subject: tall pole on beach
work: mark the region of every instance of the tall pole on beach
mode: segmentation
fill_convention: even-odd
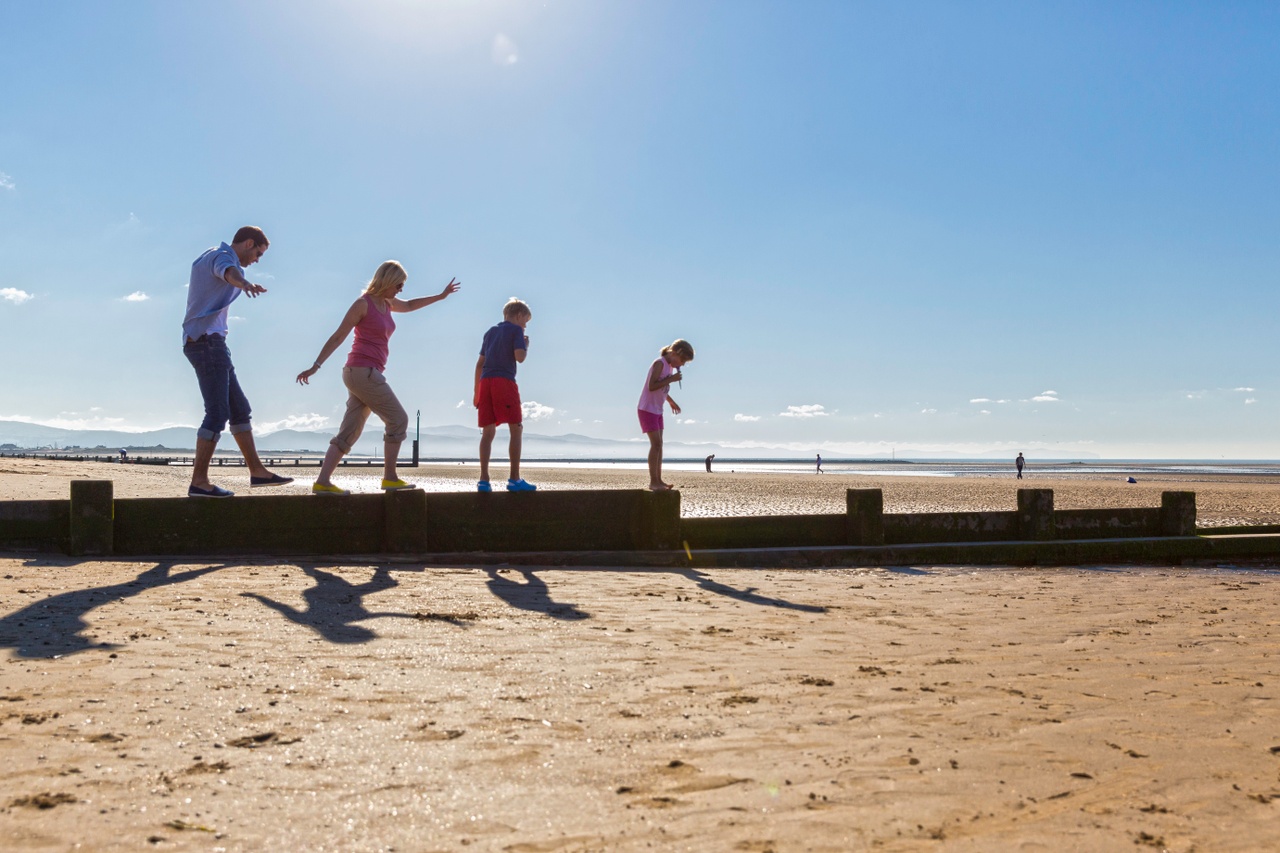
[[[421,414],[420,410],[417,410],[416,414],[415,437],[412,447],[412,467],[418,467],[419,461],[420,418]]]

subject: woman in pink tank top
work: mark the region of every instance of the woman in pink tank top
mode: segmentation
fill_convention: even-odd
[[[384,474],[381,487],[387,491],[416,488],[398,477],[397,460],[400,447],[407,434],[408,416],[383,376],[389,353],[389,339],[396,327],[392,313],[407,313],[445,299],[460,288],[460,284],[453,279],[438,295],[407,300],[397,297],[407,279],[407,273],[397,261],[389,260],[380,265],[362,295],[351,305],[338,328],[325,343],[312,367],[298,374],[296,381],[305,385],[354,330],[355,338],[343,370],[343,381],[349,393],[345,415],[337,434],[331,441],[312,491],[320,495],[344,495],[350,493],[331,483],[331,477],[342,457],[350,451],[360,436],[370,413],[376,413],[384,421]]]

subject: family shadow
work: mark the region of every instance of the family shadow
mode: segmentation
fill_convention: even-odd
[[[52,658],[93,650],[110,651],[120,647],[117,643],[99,642],[86,634],[90,627],[87,614],[103,604],[122,601],[145,592],[190,581],[230,565],[221,563],[173,573],[173,564],[161,562],[126,582],[54,594],[0,617],[0,648],[11,648],[18,658]],[[304,606],[300,608],[251,591],[239,594],[267,607],[289,620],[336,644],[366,643],[380,636],[362,622],[381,618],[432,619],[465,628],[463,621],[434,614],[370,610],[365,603],[365,597],[400,586],[389,567],[376,567],[370,579],[356,584],[334,572],[303,565],[302,570],[315,583],[302,592]],[[556,600],[550,586],[532,569],[486,568],[489,593],[512,608],[542,614],[555,620],[578,621],[592,618],[591,614],[574,603]],[[716,580],[701,571],[690,569],[674,571],[705,591],[751,605],[822,614],[828,608],[760,594],[757,587],[735,587]],[[396,570],[422,572],[422,568]]]

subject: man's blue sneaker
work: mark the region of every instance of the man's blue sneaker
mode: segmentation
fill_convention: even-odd
[[[202,489],[193,485],[189,487],[188,494],[189,497],[211,498],[227,498],[232,497],[235,493],[212,484],[208,489]]]
[[[524,479],[513,480],[509,479],[507,483],[507,490],[513,492],[531,492],[536,490],[536,486],[528,483]]]
[[[477,491],[483,493],[488,493],[492,491],[490,482],[486,480],[480,480],[477,484]]]

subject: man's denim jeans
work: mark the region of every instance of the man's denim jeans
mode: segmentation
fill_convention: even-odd
[[[216,441],[230,420],[232,434],[251,430],[249,403],[239,385],[224,335],[203,335],[198,340],[185,342],[184,353],[195,370],[204,402],[205,415],[197,434],[200,439]]]

